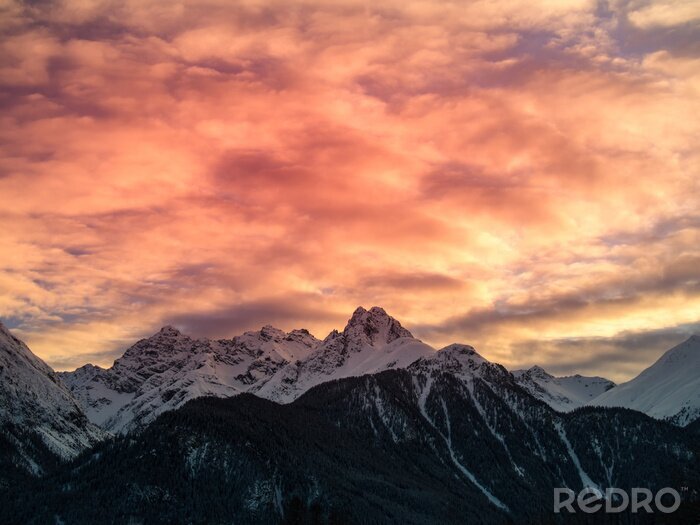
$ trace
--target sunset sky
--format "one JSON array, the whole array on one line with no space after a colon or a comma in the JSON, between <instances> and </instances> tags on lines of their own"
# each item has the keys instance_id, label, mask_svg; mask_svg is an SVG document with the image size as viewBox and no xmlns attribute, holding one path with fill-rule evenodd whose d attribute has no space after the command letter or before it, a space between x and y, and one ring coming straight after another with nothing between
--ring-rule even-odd
<instances>
[{"instance_id":1,"label":"sunset sky","mask_svg":"<svg viewBox=\"0 0 700 525\"><path fill-rule=\"evenodd\" d=\"M72 369L87 362L108 366L134 341L169 323L194 336L227 337L270 323L284 329L306 327L321 339L333 328L342 328L355 307L381 305L423 340L438 347L456 341L472 344L486 357L512 368L540 364L553 373L599 374L618 381L634 376L668 348L700 330L700 2L497 0L462 2L418 1L196 1L160 0L25 2L0 0L0 319L56 370Z\"/></svg>"}]
</instances>

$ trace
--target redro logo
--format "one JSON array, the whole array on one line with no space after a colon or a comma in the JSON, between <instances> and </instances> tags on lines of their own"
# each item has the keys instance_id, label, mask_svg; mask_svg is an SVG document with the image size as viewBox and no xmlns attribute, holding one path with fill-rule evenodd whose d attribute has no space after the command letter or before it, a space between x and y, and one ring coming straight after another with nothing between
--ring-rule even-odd
<instances>
[{"instance_id":1,"label":"redro logo","mask_svg":"<svg viewBox=\"0 0 700 525\"><path fill-rule=\"evenodd\" d=\"M631 488L631 496L625 490L618 488L608 488L603 492L596 488L586 487L577 494L573 490L566 488L554 488L554 503L553 507L554 513L561 513L563 508L570 513L577 513L576 507L584 513L595 513L604 508L604 513L618 513L623 512L630 508L631 513L638 513L642 509L647 513L653 513L652 502L657 510L662 513L673 513L679 508L681 501L680 494L675 489L668 487L660 489L655 495L648 488ZM673 503L669 505L663 499L668 495L673 499Z\"/></svg>"}]
</instances>

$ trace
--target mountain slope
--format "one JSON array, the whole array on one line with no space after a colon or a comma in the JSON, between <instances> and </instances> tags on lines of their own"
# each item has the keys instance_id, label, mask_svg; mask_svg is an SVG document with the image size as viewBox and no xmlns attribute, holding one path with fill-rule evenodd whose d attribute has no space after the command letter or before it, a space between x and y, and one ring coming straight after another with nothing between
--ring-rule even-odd
<instances>
[{"instance_id":1,"label":"mountain slope","mask_svg":"<svg viewBox=\"0 0 700 525\"><path fill-rule=\"evenodd\" d=\"M590 404L597 406L618 406L638 410L658 419L664 419L681 426L685 426L700 417L700 336L695 335L669 350L655 363L629 382L617 386L593 400Z\"/></svg>"},{"instance_id":2,"label":"mountain slope","mask_svg":"<svg viewBox=\"0 0 700 525\"><path fill-rule=\"evenodd\" d=\"M87 364L73 372L61 373L62 379L82 404L91 421L111 431L122 432L141 427L150 422L162 412L176 408L193 398L207 395L228 397L249 391L254 392L290 361L305 358L320 342L305 330L296 330L286 333L270 326L227 340L192 339L169 325L149 338L141 340L131 347L107 370Z\"/></svg>"},{"instance_id":3,"label":"mountain slope","mask_svg":"<svg viewBox=\"0 0 700 525\"><path fill-rule=\"evenodd\" d=\"M62 384L53 370L40 359L21 341L13 335L0 323L0 441L2 445L0 485L13 474L20 475L26 472L39 475L62 460L69 460L105 437L104 432L90 423L71 394Z\"/></svg>"},{"instance_id":4,"label":"mountain slope","mask_svg":"<svg viewBox=\"0 0 700 525\"><path fill-rule=\"evenodd\" d=\"M608 379L597 377L588 377L579 375L559 377L552 376L539 366L534 366L527 370L516 370L512 372L517 382L531 394L535 397L545 402L557 411L567 412L585 405L616 385Z\"/></svg>"},{"instance_id":5,"label":"mountain slope","mask_svg":"<svg viewBox=\"0 0 700 525\"><path fill-rule=\"evenodd\" d=\"M107 443L69 468L14 497L10 505L0 505L0 517L6 523L41 523L59 520L68 523L398 523L551 523L552 488L565 486L579 491L583 486L649 487L652 491L664 486L700 488L700 466L690 438L680 429L629 410L588 408L560 415L518 386L506 370L485 360L467 346L453 346L404 369L322 383L289 404L281 405L246 394L229 399L202 398L161 416L142 432ZM594 516L596 523L607 523L607 516ZM674 516L676 523L685 523L681 514ZM611 522L619 523L621 515L612 515Z\"/></svg>"}]
</instances>

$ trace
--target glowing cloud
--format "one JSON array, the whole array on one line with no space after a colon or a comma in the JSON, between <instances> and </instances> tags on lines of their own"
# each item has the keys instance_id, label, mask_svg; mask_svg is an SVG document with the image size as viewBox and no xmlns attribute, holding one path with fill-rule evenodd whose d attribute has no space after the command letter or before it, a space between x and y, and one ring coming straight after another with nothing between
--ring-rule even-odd
<instances>
[{"instance_id":1,"label":"glowing cloud","mask_svg":"<svg viewBox=\"0 0 700 525\"><path fill-rule=\"evenodd\" d=\"M674 342L695 329L700 318L700 125L700 58L692 41L699 19L696 4L613 2L605 9L596 2L385 2L375 8L352 0L336 2L122 2L75 0L35 4L9 1L1 5L0 97L0 314L49 364L68 369L92 360L104 365L133 340L170 321L198 335L227 336L271 322L287 329L303 325L320 335L340 325L358 304L380 304L429 343L468 342L509 367L542 363L560 371L600 373L619 380L635 373L665 348L625 345L618 341ZM575 355L585 345L587 361Z\"/></svg>"}]
</instances>

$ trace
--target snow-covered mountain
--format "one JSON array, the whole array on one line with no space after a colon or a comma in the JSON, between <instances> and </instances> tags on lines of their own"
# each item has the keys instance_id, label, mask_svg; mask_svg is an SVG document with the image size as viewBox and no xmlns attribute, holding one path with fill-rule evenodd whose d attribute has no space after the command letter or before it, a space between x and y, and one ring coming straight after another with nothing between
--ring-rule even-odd
<instances>
[{"instance_id":1,"label":"snow-covered mountain","mask_svg":"<svg viewBox=\"0 0 700 525\"><path fill-rule=\"evenodd\" d=\"M672 516L674 523L696 523L700 474L696 444L685 431L630 410L586 407L566 414L556 412L521 388L505 368L489 362L466 345L451 345L401 369L325 382L309 390L293 402L280 405L247 393L227 399L200 398L166 414L140 432L115 438L95 453L44 481L40 491L17 491L4 501L0 492L0 522L8 510L17 523L119 523L123 522L216 523L232 517L241 523L399 523L409 525L536 523L640 523L639 515L627 512L607 520L605 515L552 517L553 488L616 487L626 490L642 485L655 493L663 486L680 490L685 507Z\"/></svg>"},{"instance_id":2,"label":"snow-covered mountain","mask_svg":"<svg viewBox=\"0 0 700 525\"><path fill-rule=\"evenodd\" d=\"M681 426L685 426L700 418L700 336L695 335L667 351L659 360L631 381L619 385L596 398L590 404L595 406L624 407L640 411L659 419L664 419Z\"/></svg>"},{"instance_id":3,"label":"snow-covered mountain","mask_svg":"<svg viewBox=\"0 0 700 525\"><path fill-rule=\"evenodd\" d=\"M378 306L367 310L360 307L355 311L343 332L334 331L322 342L303 329L287 333L270 326L226 340L193 339L167 325L156 334L135 344L107 370L88 364L72 372L61 373L61 377L83 406L91 421L111 431L122 432L148 424L161 413L177 408L189 400L202 396L230 397L245 392L280 402L290 402L313 386L326 381L377 372L391 368L405 367L419 358L435 352L433 348L412 337L411 333Z\"/></svg>"},{"instance_id":4,"label":"snow-covered mountain","mask_svg":"<svg viewBox=\"0 0 700 525\"><path fill-rule=\"evenodd\" d=\"M48 365L30 351L27 345L11 334L7 328L0 323L0 437L3 453L0 459L4 468L12 468L40 475L48 464L52 463L56 458L62 460L70 459L107 436L102 430L90 423L77 402Z\"/></svg>"},{"instance_id":5,"label":"snow-covered mountain","mask_svg":"<svg viewBox=\"0 0 700 525\"><path fill-rule=\"evenodd\" d=\"M545 402L557 411L567 412L584 405L588 403L615 386L614 382L601 377L588 377L579 375L556 377L548 373L542 368L538 366L534 366L526 370L516 370L512 372L517 383L535 397Z\"/></svg>"},{"instance_id":6,"label":"snow-covered mountain","mask_svg":"<svg viewBox=\"0 0 700 525\"><path fill-rule=\"evenodd\" d=\"M551 521L551 493L556 486L570 489L645 486L654 492L663 487L692 487L682 494L689 513L697 503L700 478L695 434L628 409L586 407L565 414L572 402L585 398L591 385L603 389L610 383L598 378L554 378L538 368L513 373L483 357L471 346L455 343L437 351L419 341L381 308L357 309L342 332L334 331L321 342L302 329L286 333L268 326L226 341L194 340L169 326L129 348L109 370L87 365L62 377L104 426L120 431L140 429L127 436L117 436L69 466L59 467L31 490L5 482L6 491L0 490L0 523L57 522L76 516L75 523L102 523L105 515L140 522L187 519L209 523L234 514L240 522L269 523L304 514L332 523L341 515L351 522L451 523L539 523ZM695 362L698 340L668 352L662 376L649 384L655 388L664 377L678 379ZM70 394L56 384L56 376L16 340L2 343L45 375L70 403ZM34 401L15 411L30 421L42 420ZM24 375L26 366L1 379L11 385ZM44 381L31 376L22 391L31 393ZM568 401L559 412L548 405L564 396ZM196 398L208 394L229 399ZM0 453L0 483L4 465ZM49 406L50 413L64 408Z\"/></svg>"},{"instance_id":7,"label":"snow-covered mountain","mask_svg":"<svg viewBox=\"0 0 700 525\"><path fill-rule=\"evenodd\" d=\"M312 387L327 381L349 377L375 373L392 368L404 368L422 357L430 356L436 353L434 349L417 339L395 319L388 315L381 307L373 307L369 310L359 307L355 311L342 332L332 331L307 359L289 363L255 393L261 397L283 403L290 402Z\"/></svg>"},{"instance_id":8,"label":"snow-covered mountain","mask_svg":"<svg viewBox=\"0 0 700 525\"><path fill-rule=\"evenodd\" d=\"M230 397L245 392L255 392L279 370L290 362L304 359L321 343L306 330L295 330L287 333L270 326L226 340L193 339L168 325L154 335L133 345L108 370L88 364L72 372L61 373L61 378L80 402L91 421L110 431L121 432L149 423L162 412L176 408L193 398L204 396Z\"/></svg>"},{"instance_id":9,"label":"snow-covered mountain","mask_svg":"<svg viewBox=\"0 0 700 525\"><path fill-rule=\"evenodd\" d=\"M230 397L246 392L280 403L291 402L314 386L333 380L376 373L390 369L404 369L420 360L423 365L459 373L481 371L489 377L507 372L503 367L489 362L468 346L455 344L438 351L417 339L396 320L377 306L367 310L361 307L355 311L342 332L334 330L322 342L305 330L296 330L286 333L270 326L229 339L218 340L192 339L168 325L149 338L140 341L130 348L107 370L88 364L73 372L60 374L91 420L106 430L120 432L143 427L162 413L180 407L188 400L203 396ZM605 378L580 376L554 377L539 367L513 371L514 380L530 394L558 411L565 412L592 403L608 406L622 406L643 411L655 417L668 418L679 424L685 424L700 416L698 358L698 338L694 337L671 351L655 365L632 382L617 387Z\"/></svg>"}]
</instances>

